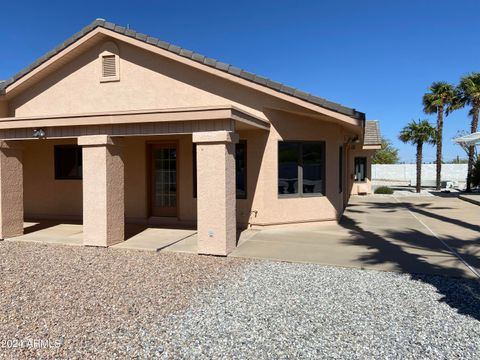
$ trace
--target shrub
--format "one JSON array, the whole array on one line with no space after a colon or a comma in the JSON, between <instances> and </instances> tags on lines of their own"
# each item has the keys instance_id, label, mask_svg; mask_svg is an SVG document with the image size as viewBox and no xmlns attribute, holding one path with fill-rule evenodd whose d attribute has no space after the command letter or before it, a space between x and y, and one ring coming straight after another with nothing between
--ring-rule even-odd
<instances>
[{"instance_id":1,"label":"shrub","mask_svg":"<svg viewBox=\"0 0 480 360\"><path fill-rule=\"evenodd\" d=\"M394 191L389 187L387 186L381 186L376 189L375 189L374 193L377 194L389 194L389 195L393 194Z\"/></svg>"}]
</instances>

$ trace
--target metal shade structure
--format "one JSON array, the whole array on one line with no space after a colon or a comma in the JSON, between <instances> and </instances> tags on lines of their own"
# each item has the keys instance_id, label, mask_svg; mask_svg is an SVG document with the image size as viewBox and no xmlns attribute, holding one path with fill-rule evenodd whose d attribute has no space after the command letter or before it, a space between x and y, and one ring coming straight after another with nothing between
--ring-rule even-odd
<instances>
[{"instance_id":1,"label":"metal shade structure","mask_svg":"<svg viewBox=\"0 0 480 360\"><path fill-rule=\"evenodd\" d=\"M475 132L477 133L474 133L463 136L453 139L453 141L459 144L471 145L475 145L480 144L480 132Z\"/></svg>"}]
</instances>

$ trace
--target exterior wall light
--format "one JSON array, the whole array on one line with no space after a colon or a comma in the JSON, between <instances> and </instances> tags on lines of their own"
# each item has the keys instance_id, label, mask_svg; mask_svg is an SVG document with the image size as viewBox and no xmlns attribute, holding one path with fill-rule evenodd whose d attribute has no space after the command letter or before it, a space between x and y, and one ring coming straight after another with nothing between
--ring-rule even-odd
<instances>
[{"instance_id":1,"label":"exterior wall light","mask_svg":"<svg viewBox=\"0 0 480 360\"><path fill-rule=\"evenodd\" d=\"M37 128L33 129L33 137L40 139L46 137L46 133L44 129L42 128Z\"/></svg>"}]
</instances>

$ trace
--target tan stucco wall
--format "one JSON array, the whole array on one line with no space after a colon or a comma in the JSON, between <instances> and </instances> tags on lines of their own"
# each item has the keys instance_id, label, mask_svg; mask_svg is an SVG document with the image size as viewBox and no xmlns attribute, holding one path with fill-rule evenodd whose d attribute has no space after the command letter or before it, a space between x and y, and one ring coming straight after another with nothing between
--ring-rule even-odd
<instances>
[{"instance_id":1,"label":"tan stucco wall","mask_svg":"<svg viewBox=\"0 0 480 360\"><path fill-rule=\"evenodd\" d=\"M271 127L270 131L255 130L239 131L240 138L247 141L248 166L247 200L237 199L237 221L242 224L249 222L258 226L282 223L336 219L343 209L343 196L338 189L338 148L351 132L336 123L292 114L303 109L274 97L209 74L118 41L120 60L120 82L100 83L100 54L103 44L96 45L41 81L31 86L9 101L9 116L42 116L93 113L109 111L126 111L148 109L234 105L270 121ZM82 212L82 191L81 180L54 180L53 155L53 140L33 140L25 143L25 211L28 216L79 217ZM166 137L133 137L125 139L125 212L127 219L140 220L147 216L146 141L175 139L179 140L179 205L178 216L181 221L196 222L196 201L193 197L192 180L192 146L191 135ZM280 139L291 140L326 140L326 197L279 198L277 194L277 144ZM54 143L76 143L75 139L58 141ZM274 108L286 110L277 112Z\"/></svg>"},{"instance_id":2,"label":"tan stucco wall","mask_svg":"<svg viewBox=\"0 0 480 360\"><path fill-rule=\"evenodd\" d=\"M23 234L23 170L22 153L15 143L0 141L0 239L16 236Z\"/></svg>"},{"instance_id":3,"label":"tan stucco wall","mask_svg":"<svg viewBox=\"0 0 480 360\"><path fill-rule=\"evenodd\" d=\"M173 140L178 142L178 186L177 196L178 206L178 216L179 220L190 223L196 221L196 201L193 197L193 178L192 155L192 144L190 135L183 136L140 137L125 138L125 147L124 151L125 165L125 208L127 220L141 221L147 216L148 208L148 190L147 185L148 167L146 155L148 142L163 141L171 141Z\"/></svg>"},{"instance_id":4,"label":"tan stucco wall","mask_svg":"<svg viewBox=\"0 0 480 360\"><path fill-rule=\"evenodd\" d=\"M238 141L238 136L225 131L195 133L191 139L196 143L198 180L197 181L197 220L197 240L198 252L202 254L227 255L236 247L236 231L235 168L235 145Z\"/></svg>"},{"instance_id":5,"label":"tan stucco wall","mask_svg":"<svg viewBox=\"0 0 480 360\"><path fill-rule=\"evenodd\" d=\"M242 225L249 223L260 225L294 222L325 220L335 219L342 210L342 195L338 190L338 147L342 143L343 137L341 129L334 125L319 125L314 121L279 113L271 114L274 126L270 133L263 131L239 131L240 140L247 140L247 199L237 199L237 221ZM82 182L78 180L54 180L54 144L76 144L75 139L69 140L40 140L23 142L24 154L25 196L25 212L27 217L40 217L79 218L82 213ZM174 140L178 141L178 174L179 178L178 199L178 217L181 222L196 223L197 203L193 195L192 141L190 134L183 136L133 137L124 139L125 182L125 214L128 221L143 221L147 216L148 207L147 198L147 168L146 147L148 142L164 140L169 141ZM326 140L326 197L289 198L279 198L277 194L277 143L282 138L286 140Z\"/></svg>"},{"instance_id":6,"label":"tan stucco wall","mask_svg":"<svg viewBox=\"0 0 480 360\"><path fill-rule=\"evenodd\" d=\"M30 87L9 102L10 115L18 117L27 116L70 114L110 111L121 111L183 107L196 107L232 104L261 116L266 96L259 97L256 92L173 61L124 43L118 43L120 55L120 81L100 83L101 64L98 55L101 51L102 44L95 46L40 82Z\"/></svg>"},{"instance_id":7,"label":"tan stucco wall","mask_svg":"<svg viewBox=\"0 0 480 360\"><path fill-rule=\"evenodd\" d=\"M123 152L124 148L122 139L113 139L104 135L82 136L78 138L78 144L82 146L83 160L83 244L91 246L109 246L124 241L125 216L124 185L124 167Z\"/></svg>"},{"instance_id":8,"label":"tan stucco wall","mask_svg":"<svg viewBox=\"0 0 480 360\"><path fill-rule=\"evenodd\" d=\"M82 213L82 180L55 180L54 173L54 144L76 144L76 139L67 139L65 140L48 140L26 141L22 143L24 155L25 201L25 213L27 217L66 218L80 218ZM179 183L179 219L188 222L193 222L196 218L196 201L193 197L192 168L192 150L191 135L184 136L140 137L124 138L125 182L125 215L128 221L143 221L147 216L147 170L146 145L148 141L169 140L178 140L179 152L179 175L181 179Z\"/></svg>"},{"instance_id":9,"label":"tan stucco wall","mask_svg":"<svg viewBox=\"0 0 480 360\"><path fill-rule=\"evenodd\" d=\"M55 141L43 140L26 141L22 142L24 170L24 204L26 216L41 217L48 217L71 218L80 217L82 213L82 183L78 180L55 180L54 171L54 144L76 144L76 140L59 140Z\"/></svg>"},{"instance_id":10,"label":"tan stucco wall","mask_svg":"<svg viewBox=\"0 0 480 360\"><path fill-rule=\"evenodd\" d=\"M343 130L338 126L326 123L319 123L314 120L280 112L269 112L268 116L272 124L272 128L266 141L260 173L260 180L255 199L252 206L252 211L258 211L255 218L252 214L251 223L255 225L265 225L282 223L327 220L332 220L337 218L343 209L342 195L339 191L338 148L343 142ZM326 196L321 196L297 198L279 198L278 193L278 144L279 140L322 140L326 142Z\"/></svg>"}]
</instances>

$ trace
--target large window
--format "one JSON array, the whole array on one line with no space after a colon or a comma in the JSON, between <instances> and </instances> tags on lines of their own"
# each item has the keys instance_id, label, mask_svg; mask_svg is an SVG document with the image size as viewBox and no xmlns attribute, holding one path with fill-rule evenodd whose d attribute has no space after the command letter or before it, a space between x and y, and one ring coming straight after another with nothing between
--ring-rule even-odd
<instances>
[{"instance_id":1,"label":"large window","mask_svg":"<svg viewBox=\"0 0 480 360\"><path fill-rule=\"evenodd\" d=\"M69 180L82 179L82 148L76 145L55 145L54 150L55 180Z\"/></svg>"},{"instance_id":2,"label":"large window","mask_svg":"<svg viewBox=\"0 0 480 360\"><path fill-rule=\"evenodd\" d=\"M285 196L298 196L321 195L325 194L325 142L302 142L288 141L278 143L278 194Z\"/></svg>"},{"instance_id":3,"label":"large window","mask_svg":"<svg viewBox=\"0 0 480 360\"><path fill-rule=\"evenodd\" d=\"M243 140L236 144L235 149L236 181L236 199L247 199L247 146L246 141ZM196 148L196 144L193 144L193 197L196 198L197 196L197 169Z\"/></svg>"},{"instance_id":4,"label":"large window","mask_svg":"<svg viewBox=\"0 0 480 360\"><path fill-rule=\"evenodd\" d=\"M366 172L367 166L367 158L365 157L356 157L355 160L355 181L359 182L363 182L367 176Z\"/></svg>"}]
</instances>

